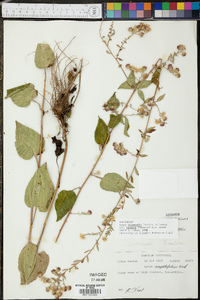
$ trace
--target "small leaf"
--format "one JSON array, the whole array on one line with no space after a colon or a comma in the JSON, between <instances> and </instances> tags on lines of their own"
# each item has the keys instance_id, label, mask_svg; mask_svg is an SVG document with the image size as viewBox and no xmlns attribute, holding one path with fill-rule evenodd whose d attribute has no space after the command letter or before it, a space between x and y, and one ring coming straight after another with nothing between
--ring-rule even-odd
<instances>
[{"instance_id":1,"label":"small leaf","mask_svg":"<svg viewBox=\"0 0 200 300\"><path fill-rule=\"evenodd\" d=\"M137 167L135 167L135 171L136 175L140 175L139 174Z\"/></svg>"},{"instance_id":2,"label":"small leaf","mask_svg":"<svg viewBox=\"0 0 200 300\"><path fill-rule=\"evenodd\" d=\"M97 126L95 132L95 140L97 144L104 146L105 143L107 139L108 135L108 127L105 123L101 118L99 118Z\"/></svg>"},{"instance_id":3,"label":"small leaf","mask_svg":"<svg viewBox=\"0 0 200 300\"><path fill-rule=\"evenodd\" d=\"M133 183L134 182L133 177L131 174L131 183Z\"/></svg>"},{"instance_id":4,"label":"small leaf","mask_svg":"<svg viewBox=\"0 0 200 300\"><path fill-rule=\"evenodd\" d=\"M107 101L107 105L110 110L111 106L114 110L115 112L116 110L120 105L120 101L117 99L116 94L117 93L114 93L111 98Z\"/></svg>"},{"instance_id":5,"label":"small leaf","mask_svg":"<svg viewBox=\"0 0 200 300\"><path fill-rule=\"evenodd\" d=\"M138 90L138 94L140 98L144 101L145 101L144 93L140 90Z\"/></svg>"},{"instance_id":6,"label":"small leaf","mask_svg":"<svg viewBox=\"0 0 200 300\"><path fill-rule=\"evenodd\" d=\"M25 204L29 207L34 207L34 206L38 207L40 212L46 212L48 209L51 200L54 193L54 186L49 175L47 168L47 164L46 163L38 169L30 181L26 189L25 194Z\"/></svg>"},{"instance_id":7,"label":"small leaf","mask_svg":"<svg viewBox=\"0 0 200 300\"><path fill-rule=\"evenodd\" d=\"M6 99L10 97L14 104L15 104L20 107L27 107L33 99L37 96L38 93L35 89L33 84L30 83L28 84L23 85L10 89L7 90L7 94L5 98Z\"/></svg>"},{"instance_id":8,"label":"small leaf","mask_svg":"<svg viewBox=\"0 0 200 300\"><path fill-rule=\"evenodd\" d=\"M121 176L116 173L107 173L100 182L100 185L103 190L115 192L123 191L126 187L129 188L133 188L133 187L129 182L127 185L127 180L126 180Z\"/></svg>"},{"instance_id":9,"label":"small leaf","mask_svg":"<svg viewBox=\"0 0 200 300\"><path fill-rule=\"evenodd\" d=\"M61 220L73 206L76 200L76 195L73 191L69 190L71 191L62 190L58 195L58 197L55 204L55 207L57 215L57 221Z\"/></svg>"},{"instance_id":10,"label":"small leaf","mask_svg":"<svg viewBox=\"0 0 200 300\"><path fill-rule=\"evenodd\" d=\"M129 75L127 79L127 82L132 88L135 84L135 76L133 70Z\"/></svg>"},{"instance_id":11,"label":"small leaf","mask_svg":"<svg viewBox=\"0 0 200 300\"><path fill-rule=\"evenodd\" d=\"M55 58L54 53L48 44L38 44L36 49L35 58L35 64L37 68L45 68L49 67L53 65L54 61Z\"/></svg>"},{"instance_id":12,"label":"small leaf","mask_svg":"<svg viewBox=\"0 0 200 300\"><path fill-rule=\"evenodd\" d=\"M146 131L146 133L151 133L155 131L156 131L155 126L153 127L149 127Z\"/></svg>"},{"instance_id":13,"label":"small leaf","mask_svg":"<svg viewBox=\"0 0 200 300\"><path fill-rule=\"evenodd\" d=\"M27 284L28 281L33 271L36 264L37 247L36 245L32 243L28 243L22 250L19 256L18 263L18 268L20 272L21 278L21 283L22 285Z\"/></svg>"},{"instance_id":14,"label":"small leaf","mask_svg":"<svg viewBox=\"0 0 200 300\"><path fill-rule=\"evenodd\" d=\"M152 76L151 82L158 86L159 84L159 80L161 69L159 66L155 71L153 75Z\"/></svg>"},{"instance_id":15,"label":"small leaf","mask_svg":"<svg viewBox=\"0 0 200 300\"><path fill-rule=\"evenodd\" d=\"M130 127L129 122L126 116L125 118L124 131L124 136L125 134L128 138L129 137L128 130Z\"/></svg>"},{"instance_id":16,"label":"small leaf","mask_svg":"<svg viewBox=\"0 0 200 300\"><path fill-rule=\"evenodd\" d=\"M164 94L160 96L159 97L156 102L158 102L162 100L163 100L163 99L165 96L165 94Z\"/></svg>"},{"instance_id":17,"label":"small leaf","mask_svg":"<svg viewBox=\"0 0 200 300\"><path fill-rule=\"evenodd\" d=\"M134 88L130 86L126 80L125 82L124 82L120 85L118 89L132 89Z\"/></svg>"},{"instance_id":18,"label":"small leaf","mask_svg":"<svg viewBox=\"0 0 200 300\"><path fill-rule=\"evenodd\" d=\"M147 88L152 82L149 80L144 80L140 82L139 83L137 86L138 89Z\"/></svg>"},{"instance_id":19,"label":"small leaf","mask_svg":"<svg viewBox=\"0 0 200 300\"><path fill-rule=\"evenodd\" d=\"M15 146L19 156L24 159L27 160L31 159L33 156L37 156L39 154L40 148L40 140L41 138L39 134L35 131L34 130L27 127L16 121L16 139ZM44 151L44 138L43 141L43 147L42 151Z\"/></svg>"},{"instance_id":20,"label":"small leaf","mask_svg":"<svg viewBox=\"0 0 200 300\"><path fill-rule=\"evenodd\" d=\"M117 126L120 122L122 118L121 114L116 115L112 114L111 113L109 122L108 126L109 128L113 128Z\"/></svg>"},{"instance_id":21,"label":"small leaf","mask_svg":"<svg viewBox=\"0 0 200 300\"><path fill-rule=\"evenodd\" d=\"M36 257L36 263L32 273L26 283L28 284L37 279L38 275L39 272L42 277L44 275L49 264L49 257L44 251L39 254L37 252Z\"/></svg>"},{"instance_id":22,"label":"small leaf","mask_svg":"<svg viewBox=\"0 0 200 300\"><path fill-rule=\"evenodd\" d=\"M143 154L138 155L141 157L147 157L149 155Z\"/></svg>"}]
</instances>

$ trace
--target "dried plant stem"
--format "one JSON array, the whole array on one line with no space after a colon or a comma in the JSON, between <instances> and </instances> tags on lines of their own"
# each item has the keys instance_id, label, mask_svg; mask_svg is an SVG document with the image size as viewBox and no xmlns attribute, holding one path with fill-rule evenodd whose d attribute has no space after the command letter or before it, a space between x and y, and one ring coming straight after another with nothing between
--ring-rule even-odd
<instances>
[{"instance_id":1,"label":"dried plant stem","mask_svg":"<svg viewBox=\"0 0 200 300\"><path fill-rule=\"evenodd\" d=\"M112 128L108 135L108 136L104 145L93 167L83 183L80 188L77 194L77 198L78 198L83 188L87 182L90 177L91 175L92 177L93 172L97 165L100 159L103 154L106 147L107 143L109 140L114 128ZM55 242L57 242L64 227L72 211L73 207L69 210L69 211L66 217L65 218L63 223L60 229L56 238ZM125 105L121 112L122 115L123 113L128 106L131 100L137 89L137 85L136 87L133 91L131 95ZM158 59L156 63L153 66L147 75L146 79L147 78L148 78L151 73L152 73L154 69L156 69L158 62L162 59Z\"/></svg>"},{"instance_id":2,"label":"dried plant stem","mask_svg":"<svg viewBox=\"0 0 200 300\"><path fill-rule=\"evenodd\" d=\"M41 113L41 132L40 130L41 134L40 147L39 157L38 164L38 168L40 167L41 159L42 150L43 142L43 124L44 108L45 99L46 89L46 67L44 70L44 81L43 96L42 102Z\"/></svg>"},{"instance_id":3,"label":"dried plant stem","mask_svg":"<svg viewBox=\"0 0 200 300\"><path fill-rule=\"evenodd\" d=\"M126 185L122 193L121 193L116 205L115 206L112 210L111 214L114 215L120 208L124 207L124 203L123 206L119 207L120 204L123 197L124 199L126 191L126 190L131 179L136 169L138 161L140 156L139 155L142 149L144 142L145 138L145 134L141 141L137 157L136 158L132 171L126 183ZM63 276L66 272L70 272L73 268L76 268L78 264L83 263L86 258L88 262L89 256L94 249L97 248L98 250L98 245L100 240L105 232L105 231L109 225L105 225L107 226L104 226L103 230L100 230L98 240L97 238L91 249L87 250L87 254L81 259L76 261L78 262L74 263L73 263L71 267L67 269L63 269ZM149 115L148 116L146 124L144 133L146 133L147 129L148 129L151 115L152 110L154 106L151 106ZM158 88L158 86L156 86L153 98L153 103L155 103L155 99Z\"/></svg>"},{"instance_id":4,"label":"dried plant stem","mask_svg":"<svg viewBox=\"0 0 200 300\"><path fill-rule=\"evenodd\" d=\"M63 170L67 153L68 147L68 142L67 137L66 130L63 130L64 139L65 143L65 148L63 156L63 158L61 166L59 173L59 174L56 186L51 202L49 206L45 220L43 226L39 239L37 244L37 248L39 248L40 243L45 230L46 226L51 210L52 207L57 193L58 189L60 185L60 180Z\"/></svg>"},{"instance_id":5,"label":"dried plant stem","mask_svg":"<svg viewBox=\"0 0 200 300\"><path fill-rule=\"evenodd\" d=\"M37 167L40 168L41 158L43 142L43 122L44 110L44 106L46 91L46 68L44 68L44 85L43 90L42 107L40 108L41 112L41 119L40 134L41 138L40 139L40 147L39 154L39 158L38 161L36 156ZM37 209L36 207L34 215L33 217L33 207L31 207L30 219L30 223L29 234L28 243L32 242L31 241L31 237L33 225L34 222ZM35 102L37 103L36 100ZM40 107L39 103L38 104Z\"/></svg>"}]
</instances>

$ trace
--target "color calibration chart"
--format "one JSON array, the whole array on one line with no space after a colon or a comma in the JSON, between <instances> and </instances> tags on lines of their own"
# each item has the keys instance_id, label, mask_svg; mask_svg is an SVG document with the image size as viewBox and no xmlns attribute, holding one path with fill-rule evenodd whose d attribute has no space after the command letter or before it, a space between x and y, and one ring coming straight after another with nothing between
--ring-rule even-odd
<instances>
[{"instance_id":1,"label":"color calibration chart","mask_svg":"<svg viewBox=\"0 0 200 300\"><path fill-rule=\"evenodd\" d=\"M200 2L160 2L152 3L139 2L135 3L104 3L104 19L200 19Z\"/></svg>"}]
</instances>

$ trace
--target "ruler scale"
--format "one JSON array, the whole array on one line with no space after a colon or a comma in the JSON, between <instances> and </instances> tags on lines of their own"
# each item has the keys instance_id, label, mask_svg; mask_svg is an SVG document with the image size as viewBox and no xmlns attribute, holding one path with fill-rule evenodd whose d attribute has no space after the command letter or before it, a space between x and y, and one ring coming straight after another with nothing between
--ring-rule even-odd
<instances>
[{"instance_id":1,"label":"ruler scale","mask_svg":"<svg viewBox=\"0 0 200 300\"><path fill-rule=\"evenodd\" d=\"M102 19L102 4L40 4L18 3L2 3L2 17L5 18L57 18L80 19Z\"/></svg>"},{"instance_id":2,"label":"ruler scale","mask_svg":"<svg viewBox=\"0 0 200 300\"><path fill-rule=\"evenodd\" d=\"M200 20L200 2L128 2L106 2L108 3L90 4L40 4L18 3L2 3L2 18L39 18L43 19L47 18L52 19L92 19L115 20L138 20L142 19L157 20L180 20L178 19L185 20L189 19L192 20Z\"/></svg>"}]
</instances>

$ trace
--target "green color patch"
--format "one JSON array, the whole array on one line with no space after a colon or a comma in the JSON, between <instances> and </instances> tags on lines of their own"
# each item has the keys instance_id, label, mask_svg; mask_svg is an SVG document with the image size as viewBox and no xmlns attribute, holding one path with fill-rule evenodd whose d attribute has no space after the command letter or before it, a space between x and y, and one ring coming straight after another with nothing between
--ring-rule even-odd
<instances>
[{"instance_id":1,"label":"green color patch","mask_svg":"<svg viewBox=\"0 0 200 300\"><path fill-rule=\"evenodd\" d=\"M26 189L25 194L25 204L29 207L38 207L39 211L41 212L45 212L47 211L53 195L54 193L54 187L53 182L52 182L47 169L47 165L46 163L38 169L30 181Z\"/></svg>"}]
</instances>

